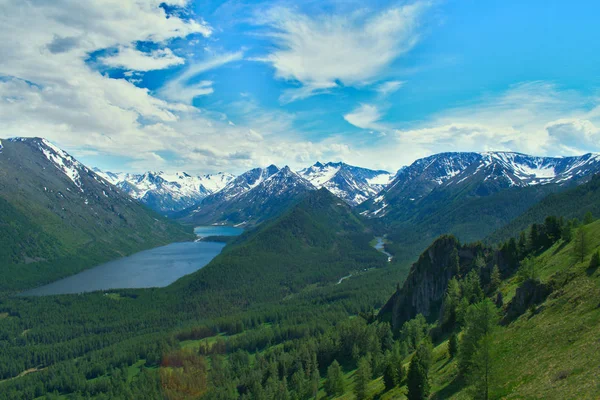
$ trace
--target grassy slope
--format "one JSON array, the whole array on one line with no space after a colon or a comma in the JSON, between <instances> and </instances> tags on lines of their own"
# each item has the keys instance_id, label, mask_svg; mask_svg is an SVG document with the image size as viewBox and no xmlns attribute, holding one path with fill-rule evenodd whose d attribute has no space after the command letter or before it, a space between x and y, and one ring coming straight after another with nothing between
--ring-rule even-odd
<instances>
[{"instance_id":1,"label":"grassy slope","mask_svg":"<svg viewBox=\"0 0 600 400\"><path fill-rule=\"evenodd\" d=\"M587 270L592 250L597 251L600 246L600 220L585 227L590 243L590 250L583 264L574 261L572 245L560 242L536 258L542 281L547 282L551 279L562 284L537 310L535 314L528 312L506 327L500 328L496 334L495 341L497 347L494 398L522 399L591 399L600 397L600 380L598 371L600 361L600 270L592 271ZM447 341L436 346L435 353L436 361L431 370L431 378L435 399L470 399L468 389L460 388L454 380L456 373L456 363L447 356ZM513 296L517 285L514 278L504 282L501 290L506 296L505 303Z\"/></svg>"}]
</instances>

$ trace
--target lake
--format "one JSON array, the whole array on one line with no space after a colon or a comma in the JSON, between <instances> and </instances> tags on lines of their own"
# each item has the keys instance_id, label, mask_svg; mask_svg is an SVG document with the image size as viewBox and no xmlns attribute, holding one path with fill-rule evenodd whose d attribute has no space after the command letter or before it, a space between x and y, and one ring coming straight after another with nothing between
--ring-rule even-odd
<instances>
[{"instance_id":1,"label":"lake","mask_svg":"<svg viewBox=\"0 0 600 400\"><path fill-rule=\"evenodd\" d=\"M174 243L164 246L136 253L130 256L105 263L66 278L54 282L22 293L25 296L38 296L60 294L67 294L123 288L138 288L161 287L167 286L181 277L201 269L220 253L225 244L221 243L198 241L200 242L188 242ZM195 232L199 237L214 236L235 236L242 233L244 229L222 226L203 226L195 228Z\"/></svg>"}]
</instances>

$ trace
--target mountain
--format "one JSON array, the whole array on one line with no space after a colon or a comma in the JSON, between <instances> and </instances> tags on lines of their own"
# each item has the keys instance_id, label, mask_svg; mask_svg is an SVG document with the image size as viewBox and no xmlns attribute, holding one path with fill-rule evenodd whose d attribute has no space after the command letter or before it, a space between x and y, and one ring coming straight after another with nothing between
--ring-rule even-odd
<instances>
[{"instance_id":1,"label":"mountain","mask_svg":"<svg viewBox=\"0 0 600 400\"><path fill-rule=\"evenodd\" d=\"M330 162L325 164L318 162L312 166L298 171L299 175L306 179L318 188L324 187L332 193L343 200L352 205L357 205L379 193L390 181L393 177L389 172L381 170L377 171L359 167L352 166L341 162L335 163Z\"/></svg>"},{"instance_id":2,"label":"mountain","mask_svg":"<svg viewBox=\"0 0 600 400\"><path fill-rule=\"evenodd\" d=\"M297 201L306 193L316 189L313 185L286 166L281 169L272 165L266 168L257 168L250 170L234 179L220 191L207 197L197 206L183 212L180 217L184 223L204 224L253 225L280 214Z\"/></svg>"},{"instance_id":3,"label":"mountain","mask_svg":"<svg viewBox=\"0 0 600 400\"><path fill-rule=\"evenodd\" d=\"M171 214L193 206L197 204L208 195L216 193L228 184L235 177L231 174L221 173L198 176L192 176L184 172L178 172L171 174L163 172L147 172L143 174L134 174L105 172L95 168L95 172L133 198L140 201L156 211L165 214Z\"/></svg>"},{"instance_id":4,"label":"mountain","mask_svg":"<svg viewBox=\"0 0 600 400\"><path fill-rule=\"evenodd\" d=\"M386 257L369 245L373 235L351 207L324 189L310 190L293 206L279 216L241 235L207 266L193 274L183 278L168 289L181 295L194 298L200 295L212 297L220 295L223 301L246 305L261 301L280 300L312 284L332 284L352 272L386 265ZM277 191L280 186L274 180L296 175L285 167L264 181L273 184L272 188Z\"/></svg>"},{"instance_id":5,"label":"mountain","mask_svg":"<svg viewBox=\"0 0 600 400\"><path fill-rule=\"evenodd\" d=\"M591 154L575 157L535 157L517 153L490 152L486 153L443 153L417 160L411 165L400 170L392 182L376 197L358 206L362 214L372 218L381 229L389 234L390 248L403 257L415 257L437 236L447 233L456 234L462 241L472 241L482 239L509 222L551 193L559 192L586 181L596 172L600 171L600 156Z\"/></svg>"},{"instance_id":6,"label":"mountain","mask_svg":"<svg viewBox=\"0 0 600 400\"><path fill-rule=\"evenodd\" d=\"M415 161L412 165L402 168L378 198L371 200L369 211L365 215L383 217L394 208L395 204L406 202L416 202L437 190L465 187L477 181L477 186L472 196L485 196L509 188L553 184L566 185L583 179L600 170L600 155L591 154L575 157L538 157L509 152L488 152L486 153L441 153Z\"/></svg>"},{"instance_id":7,"label":"mountain","mask_svg":"<svg viewBox=\"0 0 600 400\"><path fill-rule=\"evenodd\" d=\"M2 271L0 275L0 291L16 290L47 282L79 271L104 261L174 241L193 239L193 234L188 229L167 220L133 200L94 172L65 152L44 139L36 138L16 138L2 141L0 153L0 264Z\"/></svg>"},{"instance_id":8,"label":"mountain","mask_svg":"<svg viewBox=\"0 0 600 400\"><path fill-rule=\"evenodd\" d=\"M487 241L493 243L508 239L511 237L516 237L519 233L530 225L536 223L542 223L547 216L560 216L569 219L576 218L583 220L586 213L591 212L594 217L600 216L600 174L596 174L587 182L559 193L549 195L539 202L498 230L488 237Z\"/></svg>"}]
</instances>

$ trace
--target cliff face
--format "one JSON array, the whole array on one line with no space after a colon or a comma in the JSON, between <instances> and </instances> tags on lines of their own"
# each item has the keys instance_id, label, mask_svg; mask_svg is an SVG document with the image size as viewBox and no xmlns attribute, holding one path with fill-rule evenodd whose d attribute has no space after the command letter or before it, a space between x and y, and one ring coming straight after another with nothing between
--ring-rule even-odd
<instances>
[{"instance_id":1,"label":"cliff face","mask_svg":"<svg viewBox=\"0 0 600 400\"><path fill-rule=\"evenodd\" d=\"M379 314L381 318L389 319L394 329L400 328L403 323L413 318L418 314L422 314L427 317L436 313L444 297L450 279L459 274L464 275L473 267L476 256L484 250L481 244L469 245L461 245L457 239L453 236L446 235L439 238L426 250L422 253L417 262L412 265L409 275L402 288L395 293L381 310Z\"/></svg>"}]
</instances>

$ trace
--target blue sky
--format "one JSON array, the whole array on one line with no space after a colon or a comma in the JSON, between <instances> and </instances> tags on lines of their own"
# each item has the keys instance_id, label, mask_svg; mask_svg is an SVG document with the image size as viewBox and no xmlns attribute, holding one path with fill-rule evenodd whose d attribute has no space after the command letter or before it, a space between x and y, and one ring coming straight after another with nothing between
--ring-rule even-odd
<instances>
[{"instance_id":1,"label":"blue sky","mask_svg":"<svg viewBox=\"0 0 600 400\"><path fill-rule=\"evenodd\" d=\"M300 168L319 161L337 161L393 171L423 156L444 151L510 150L540 155L566 155L600 151L600 112L599 101L600 29L594 19L600 12L600 4L593 1L478 1L474 0L372 1L281 1L91 0L82 4L75 0L0 1L0 115L0 137L45 136L87 164L114 171L183 170L194 173L225 171L235 173L272 163Z\"/></svg>"}]
</instances>

